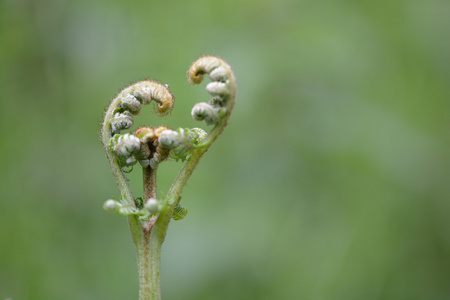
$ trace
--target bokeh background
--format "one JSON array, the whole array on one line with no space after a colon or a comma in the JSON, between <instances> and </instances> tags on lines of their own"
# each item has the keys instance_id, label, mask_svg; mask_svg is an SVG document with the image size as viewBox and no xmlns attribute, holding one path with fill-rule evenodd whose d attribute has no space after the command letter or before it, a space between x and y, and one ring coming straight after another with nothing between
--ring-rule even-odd
<instances>
[{"instance_id":1,"label":"bokeh background","mask_svg":"<svg viewBox=\"0 0 450 300\"><path fill-rule=\"evenodd\" d=\"M2 128L0 146L0 298L44 300L61 299L137 299L137 279L134 249L124 217L103 212L102 202L119 194L98 137L103 110L119 90L130 83L147 77L169 84L177 103L170 117L158 119L147 106L136 122L142 124L193 127L201 125L190 118L192 104L209 98L203 86L188 86L184 74L192 60L205 53L220 56L232 66L238 81L237 103L228 128L205 156L185 189L182 202L190 210L185 220L172 222L162 252L162 291L164 299L261 299L367 300L376 299L450 299L450 13L450 2L445 0L354 1L260 0L200 1L4 0L0 1L0 123ZM160 167L159 191L165 193L181 164L169 161ZM140 172L130 175L136 196L140 194Z\"/></svg>"}]
</instances>

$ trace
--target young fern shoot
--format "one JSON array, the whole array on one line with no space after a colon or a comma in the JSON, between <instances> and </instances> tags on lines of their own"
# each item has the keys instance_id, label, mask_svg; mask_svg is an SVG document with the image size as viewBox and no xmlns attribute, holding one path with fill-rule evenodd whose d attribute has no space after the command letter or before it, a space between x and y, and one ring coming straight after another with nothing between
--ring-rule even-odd
<instances>
[{"instance_id":1,"label":"young fern shoot","mask_svg":"<svg viewBox=\"0 0 450 300\"><path fill-rule=\"evenodd\" d=\"M146 80L135 83L122 90L111 102L105 114L101 134L102 142L104 147L120 192L120 201L109 199L104 204L105 210L127 216L129 228L136 248L139 279L139 300L161 299L159 275L160 269L160 250L171 219L180 220L186 216L188 210L180 204L181 193L189 178L203 155L217 138L226 126L234 105L236 89L235 77L229 65L220 58L212 56L203 56L192 63L187 73L187 80L193 84L201 83L205 74L209 76L211 82L207 84L206 89L211 96L208 102L201 102L194 105L190 114L195 120L202 121L213 127L207 132L200 128L179 128L173 131L164 126L153 127L145 126L139 127L131 133L121 133L133 126L133 116L139 114L142 105L154 102L154 110L157 115L165 117L174 107L174 99L167 86L154 81ZM156 195L157 170L161 162L165 161L168 157L183 161L184 165L174 180L165 197L158 199ZM135 198L128 183L126 173L130 172L137 163L142 167L143 176L144 196Z\"/></svg>"}]
</instances>

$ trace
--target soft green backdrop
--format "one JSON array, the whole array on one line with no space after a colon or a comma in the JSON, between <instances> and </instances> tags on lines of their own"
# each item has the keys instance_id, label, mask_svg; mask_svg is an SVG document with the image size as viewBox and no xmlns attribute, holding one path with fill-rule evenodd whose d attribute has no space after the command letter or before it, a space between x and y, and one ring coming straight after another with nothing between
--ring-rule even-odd
<instances>
[{"instance_id":1,"label":"soft green backdrop","mask_svg":"<svg viewBox=\"0 0 450 300\"><path fill-rule=\"evenodd\" d=\"M183 221L172 222L163 248L162 269L162 298L175 300L286 299L338 300L405 299L450 300L450 2L446 0L353 1L337 0L124 1L60 0L1 0L0 5L0 124L2 128L0 146L0 299L20 300L137 299L137 280L134 251L125 218L102 211L103 201L119 194L98 137L103 109L118 90L142 77L169 83L177 104L171 116L158 120L147 107L138 122L191 127L200 125L189 118L191 105L208 98L203 86L190 86L184 81L188 64L202 54L218 55L230 63L238 80L237 102L228 128L200 163L184 192L182 203L191 211ZM160 191L166 191L180 164L170 162L161 166ZM141 184L133 183L137 195ZM131 177L139 182L139 173Z\"/></svg>"}]
</instances>

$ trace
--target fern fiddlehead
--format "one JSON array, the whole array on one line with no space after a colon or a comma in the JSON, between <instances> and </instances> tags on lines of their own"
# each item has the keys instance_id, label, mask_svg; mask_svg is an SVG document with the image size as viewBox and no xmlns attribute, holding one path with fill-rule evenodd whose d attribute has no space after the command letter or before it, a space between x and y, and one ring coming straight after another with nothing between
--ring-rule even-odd
<instances>
[{"instance_id":1,"label":"fern fiddlehead","mask_svg":"<svg viewBox=\"0 0 450 300\"><path fill-rule=\"evenodd\" d=\"M107 211L126 215L137 251L140 289L139 299L160 299L159 274L159 258L161 245L164 240L170 219L179 220L186 216L188 210L179 204L182 190L202 156L225 128L233 108L236 90L235 77L229 65L220 58L212 56L203 56L192 63L187 73L188 82L198 84L202 82L204 75L208 75L211 81L205 88L211 96L208 102L201 102L194 105L190 113L195 120L202 121L213 127L207 132L200 128L179 128L173 131L165 126L152 127L142 126L130 133L121 134L123 130L129 129L133 126L134 116L140 113L142 105L154 102L155 114L162 116L167 115L172 109L174 105L173 97L166 85L162 85L154 81L146 80L135 83L122 90L111 102L105 114L101 132L102 142L121 193L121 199L117 201L110 199L105 202L104 207ZM169 157L183 161L183 166L171 186L166 196L156 200L156 172L160 163ZM135 199L132 193L125 174L137 163L142 167L144 182L144 197Z\"/></svg>"},{"instance_id":2,"label":"fern fiddlehead","mask_svg":"<svg viewBox=\"0 0 450 300\"><path fill-rule=\"evenodd\" d=\"M234 106L234 101L236 89L235 77L229 65L220 58L212 56L204 56L194 62L190 67L187 73L188 81L193 84L198 84L202 82L204 74L208 74L211 81L206 87L207 92L212 96L208 102L202 102L195 104L190 114L197 120L204 120L209 125L217 125L223 130Z\"/></svg>"}]
</instances>

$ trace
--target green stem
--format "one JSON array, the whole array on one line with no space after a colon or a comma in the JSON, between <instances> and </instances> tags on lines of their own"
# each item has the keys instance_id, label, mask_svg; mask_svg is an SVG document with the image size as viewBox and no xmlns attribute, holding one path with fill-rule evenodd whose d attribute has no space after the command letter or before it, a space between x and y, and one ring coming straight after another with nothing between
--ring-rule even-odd
<instances>
[{"instance_id":1,"label":"green stem","mask_svg":"<svg viewBox=\"0 0 450 300\"><path fill-rule=\"evenodd\" d=\"M154 228L155 217L151 217L141 229L143 234L142 237L136 245L138 265L139 283L139 300L157 300L161 299L160 282L160 253L163 240L159 239L157 235L154 234L156 228ZM158 170L147 167L143 169L143 178L144 200L145 201L150 198L156 198L156 171Z\"/></svg>"},{"instance_id":2,"label":"green stem","mask_svg":"<svg viewBox=\"0 0 450 300\"><path fill-rule=\"evenodd\" d=\"M162 242L155 238L155 235L152 234L152 230L144 230L143 238L137 246L138 269L139 277L139 300L161 300L160 281L160 251Z\"/></svg>"}]
</instances>

